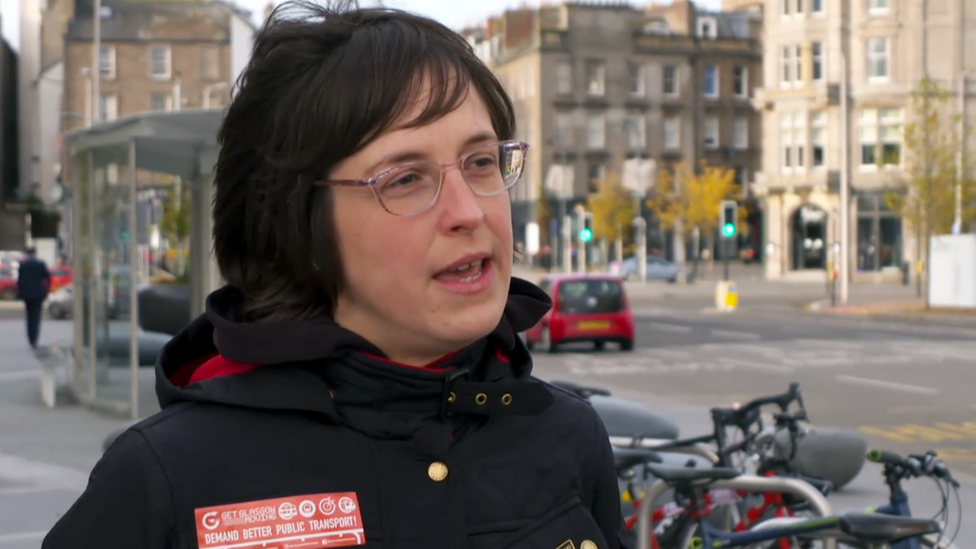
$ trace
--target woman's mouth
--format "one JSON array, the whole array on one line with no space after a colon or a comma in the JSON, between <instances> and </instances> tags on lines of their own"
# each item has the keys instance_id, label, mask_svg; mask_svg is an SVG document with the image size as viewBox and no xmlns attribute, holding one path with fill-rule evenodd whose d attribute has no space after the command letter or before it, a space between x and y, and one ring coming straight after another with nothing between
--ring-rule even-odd
<instances>
[{"instance_id":1,"label":"woman's mouth","mask_svg":"<svg viewBox=\"0 0 976 549\"><path fill-rule=\"evenodd\" d=\"M459 282L469 284L478 280L482 275L488 259L483 259L469 262L465 264L443 271L435 276L435 279L443 281Z\"/></svg>"}]
</instances>

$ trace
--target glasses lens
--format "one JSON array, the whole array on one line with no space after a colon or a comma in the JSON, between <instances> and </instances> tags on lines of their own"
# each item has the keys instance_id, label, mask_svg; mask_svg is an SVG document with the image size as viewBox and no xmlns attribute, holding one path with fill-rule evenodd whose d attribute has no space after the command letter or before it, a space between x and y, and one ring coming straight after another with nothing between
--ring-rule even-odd
<instances>
[{"instance_id":1,"label":"glasses lens","mask_svg":"<svg viewBox=\"0 0 976 549\"><path fill-rule=\"evenodd\" d=\"M497 194L513 186L518 180L522 172L524 160L524 153L520 144L516 142L506 142L489 145L471 152L465 159L463 169L464 177L475 193L482 195Z\"/></svg>"},{"instance_id":2,"label":"glasses lens","mask_svg":"<svg viewBox=\"0 0 976 549\"><path fill-rule=\"evenodd\" d=\"M380 198L387 209L396 214L407 215L424 210L435 200L440 180L440 167L435 163L423 161L403 165L379 179L377 183L377 188Z\"/></svg>"}]
</instances>

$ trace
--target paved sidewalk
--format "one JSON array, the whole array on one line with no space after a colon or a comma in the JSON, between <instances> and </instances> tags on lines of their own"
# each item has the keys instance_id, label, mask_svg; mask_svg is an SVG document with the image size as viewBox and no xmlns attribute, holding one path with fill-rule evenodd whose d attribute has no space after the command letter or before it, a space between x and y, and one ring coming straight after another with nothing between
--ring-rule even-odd
<instances>
[{"instance_id":1,"label":"paved sidewalk","mask_svg":"<svg viewBox=\"0 0 976 549\"><path fill-rule=\"evenodd\" d=\"M27 344L23 321L0 321L0 410L0 549L36 549L45 533L76 499L87 483L89 472L101 455L101 444L106 435L124 424L125 420L85 409L71 404L66 393L58 393L58 407L51 410L43 406L40 395L40 362ZM71 322L44 319L41 331L41 346L49 345L60 340L71 340Z\"/></svg>"}]
</instances>

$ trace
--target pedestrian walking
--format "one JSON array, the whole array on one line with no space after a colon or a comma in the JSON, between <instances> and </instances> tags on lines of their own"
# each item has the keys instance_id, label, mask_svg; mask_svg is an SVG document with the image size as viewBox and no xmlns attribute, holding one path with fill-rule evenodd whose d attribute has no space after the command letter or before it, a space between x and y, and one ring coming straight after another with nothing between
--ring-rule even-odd
<instances>
[{"instance_id":1,"label":"pedestrian walking","mask_svg":"<svg viewBox=\"0 0 976 549\"><path fill-rule=\"evenodd\" d=\"M496 78L462 37L435 21L402 11L287 3L279 6L259 33L220 130L213 208L214 253L226 286L208 295L205 312L164 347L155 370L161 411L118 436L96 467L86 490L49 533L42 548L351 547L414 549L616 549L625 545L613 455L605 428L588 402L533 377L531 356L517 334L536 324L552 305L546 294L530 282L511 277L514 248L510 191L523 173L528 145L516 139L514 106Z\"/></svg>"},{"instance_id":2,"label":"pedestrian walking","mask_svg":"<svg viewBox=\"0 0 976 549\"><path fill-rule=\"evenodd\" d=\"M50 290L51 284L51 276L46 264L36 257L36 248L30 247L25 252L25 257L21 260L18 270L18 278L17 282L18 292L25 305L27 332L28 342L33 349L37 348L44 302Z\"/></svg>"}]
</instances>

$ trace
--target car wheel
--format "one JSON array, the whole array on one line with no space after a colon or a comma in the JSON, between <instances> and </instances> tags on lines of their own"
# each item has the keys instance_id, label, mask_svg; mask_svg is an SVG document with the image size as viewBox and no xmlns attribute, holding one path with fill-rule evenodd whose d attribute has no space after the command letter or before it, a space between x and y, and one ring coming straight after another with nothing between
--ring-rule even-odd
<instances>
[{"instance_id":1,"label":"car wheel","mask_svg":"<svg viewBox=\"0 0 976 549\"><path fill-rule=\"evenodd\" d=\"M550 332L548 326L542 328L540 347L550 353L558 352L558 346L552 341Z\"/></svg>"},{"instance_id":2,"label":"car wheel","mask_svg":"<svg viewBox=\"0 0 976 549\"><path fill-rule=\"evenodd\" d=\"M0 300L11 301L16 300L17 296L17 292L11 288L6 288L0 291Z\"/></svg>"},{"instance_id":3,"label":"car wheel","mask_svg":"<svg viewBox=\"0 0 976 549\"><path fill-rule=\"evenodd\" d=\"M633 351L634 347L634 342L631 340L623 340L620 344L620 349L623 351Z\"/></svg>"},{"instance_id":4,"label":"car wheel","mask_svg":"<svg viewBox=\"0 0 976 549\"><path fill-rule=\"evenodd\" d=\"M605 342L603 341L595 341L594 344L594 348L598 351L602 351L605 347Z\"/></svg>"},{"instance_id":5,"label":"car wheel","mask_svg":"<svg viewBox=\"0 0 976 549\"><path fill-rule=\"evenodd\" d=\"M675 276L673 277L668 279L667 282L673 284L677 282L677 276Z\"/></svg>"},{"instance_id":6,"label":"car wheel","mask_svg":"<svg viewBox=\"0 0 976 549\"><path fill-rule=\"evenodd\" d=\"M48 311L50 316L55 319L63 319L63 313L58 306L50 306Z\"/></svg>"}]
</instances>

